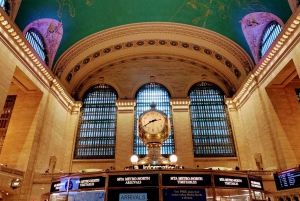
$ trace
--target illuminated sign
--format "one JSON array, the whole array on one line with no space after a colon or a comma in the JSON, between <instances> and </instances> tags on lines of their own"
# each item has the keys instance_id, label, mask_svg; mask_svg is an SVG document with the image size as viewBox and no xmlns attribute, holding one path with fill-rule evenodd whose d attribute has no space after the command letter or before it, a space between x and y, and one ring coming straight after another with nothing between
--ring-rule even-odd
<instances>
[{"instance_id":1,"label":"illuminated sign","mask_svg":"<svg viewBox=\"0 0 300 201\"><path fill-rule=\"evenodd\" d=\"M253 176L254 175L249 175L249 180L250 186L252 189L263 190L264 190L263 186L262 179L261 177Z\"/></svg>"},{"instance_id":2,"label":"illuminated sign","mask_svg":"<svg viewBox=\"0 0 300 201\"><path fill-rule=\"evenodd\" d=\"M206 194L205 189L167 189L167 200L170 201L179 201L183 200L196 201L206 201Z\"/></svg>"},{"instance_id":3,"label":"illuminated sign","mask_svg":"<svg viewBox=\"0 0 300 201\"><path fill-rule=\"evenodd\" d=\"M248 188L248 182L247 178L243 177L226 176L222 175L214 175L214 180L216 188L217 187L223 187L244 188Z\"/></svg>"},{"instance_id":4,"label":"illuminated sign","mask_svg":"<svg viewBox=\"0 0 300 201\"><path fill-rule=\"evenodd\" d=\"M132 176L126 175L118 175L120 176L110 175L109 178L109 187L121 187L140 186L158 186L158 176L157 174L153 175L151 174L149 175L136 175Z\"/></svg>"},{"instance_id":5,"label":"illuminated sign","mask_svg":"<svg viewBox=\"0 0 300 201\"><path fill-rule=\"evenodd\" d=\"M179 174L181 175L173 174L163 174L162 177L162 185L165 186L211 186L211 176L209 175L191 175Z\"/></svg>"},{"instance_id":6,"label":"illuminated sign","mask_svg":"<svg viewBox=\"0 0 300 201\"><path fill-rule=\"evenodd\" d=\"M95 177L79 178L71 178L70 181L69 186L69 190L85 189L88 188L101 188L105 187L105 181L106 177L100 176L99 177Z\"/></svg>"},{"instance_id":7,"label":"illuminated sign","mask_svg":"<svg viewBox=\"0 0 300 201\"><path fill-rule=\"evenodd\" d=\"M149 200L147 198L147 193L120 193L119 196L119 201L145 201Z\"/></svg>"},{"instance_id":8,"label":"illuminated sign","mask_svg":"<svg viewBox=\"0 0 300 201\"><path fill-rule=\"evenodd\" d=\"M50 193L51 192L53 192L66 191L68 187L68 179L65 179L57 182L53 182L51 185Z\"/></svg>"},{"instance_id":9,"label":"illuminated sign","mask_svg":"<svg viewBox=\"0 0 300 201\"><path fill-rule=\"evenodd\" d=\"M276 185L277 190L283 190L287 189L296 188L300 187L300 169L298 168L291 168L293 169L284 170L286 171L279 172L276 174L274 174L274 178Z\"/></svg>"}]
</instances>

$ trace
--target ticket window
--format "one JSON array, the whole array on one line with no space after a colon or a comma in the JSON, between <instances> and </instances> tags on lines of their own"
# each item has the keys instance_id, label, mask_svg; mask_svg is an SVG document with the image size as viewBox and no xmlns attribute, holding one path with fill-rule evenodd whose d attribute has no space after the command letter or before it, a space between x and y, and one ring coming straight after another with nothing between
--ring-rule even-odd
<instances>
[{"instance_id":1,"label":"ticket window","mask_svg":"<svg viewBox=\"0 0 300 201\"><path fill-rule=\"evenodd\" d=\"M249 190L247 189L229 189L221 188L217 188L215 189L216 195L216 200L219 201L250 201L250 197Z\"/></svg>"}]
</instances>

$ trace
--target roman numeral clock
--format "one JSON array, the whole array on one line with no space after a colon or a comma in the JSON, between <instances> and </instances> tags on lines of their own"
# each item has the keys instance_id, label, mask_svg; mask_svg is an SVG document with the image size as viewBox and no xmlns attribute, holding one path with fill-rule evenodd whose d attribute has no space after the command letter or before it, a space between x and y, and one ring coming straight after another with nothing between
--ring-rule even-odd
<instances>
[{"instance_id":1,"label":"roman numeral clock","mask_svg":"<svg viewBox=\"0 0 300 201\"><path fill-rule=\"evenodd\" d=\"M146 111L139 116L138 123L138 135L140 139L144 142L147 147L148 152L147 156L141 159L139 163L146 164L164 164L168 163L168 159L163 157L160 153L161 146L165 140L169 137L170 133L170 121L167 115L163 112L159 110L155 109L156 105L154 102L150 104L151 109Z\"/></svg>"}]
</instances>

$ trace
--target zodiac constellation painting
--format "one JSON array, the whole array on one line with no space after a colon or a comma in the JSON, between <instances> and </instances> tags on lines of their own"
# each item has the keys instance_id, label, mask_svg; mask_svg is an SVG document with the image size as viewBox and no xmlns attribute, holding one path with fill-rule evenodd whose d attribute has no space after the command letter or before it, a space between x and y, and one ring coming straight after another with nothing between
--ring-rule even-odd
<instances>
[{"instance_id":1,"label":"zodiac constellation painting","mask_svg":"<svg viewBox=\"0 0 300 201\"><path fill-rule=\"evenodd\" d=\"M207 19L208 19L210 15L214 15L219 17L219 18L224 20L232 18L231 17L229 10L232 6L237 6L242 9L251 12L258 8L265 10L267 9L258 1L260 0L189 0L186 4L187 7L195 10L199 12L199 16L193 19L193 24L198 24L199 22L203 22L202 26L205 27Z\"/></svg>"},{"instance_id":2,"label":"zodiac constellation painting","mask_svg":"<svg viewBox=\"0 0 300 201\"><path fill-rule=\"evenodd\" d=\"M58 2L59 6L57 13L57 16L61 18L63 13L64 7L64 6L68 7L69 13L71 17L75 17L75 7L74 9L73 1L71 0L55 0ZM89 6L91 6L94 2L96 0L86 0L86 4Z\"/></svg>"}]
</instances>

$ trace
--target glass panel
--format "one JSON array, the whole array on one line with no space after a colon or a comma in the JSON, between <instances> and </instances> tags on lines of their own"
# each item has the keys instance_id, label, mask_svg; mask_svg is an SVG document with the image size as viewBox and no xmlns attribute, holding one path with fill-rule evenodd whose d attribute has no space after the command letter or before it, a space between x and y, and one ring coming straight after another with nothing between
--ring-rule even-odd
<instances>
[{"instance_id":1,"label":"glass panel","mask_svg":"<svg viewBox=\"0 0 300 201\"><path fill-rule=\"evenodd\" d=\"M194 157L235 157L236 155L235 147L229 117L226 111L226 107L224 101L224 95L222 90L218 86L208 82L200 82L192 86L189 92L189 96L191 100L190 108L192 125L192 132L194 151Z\"/></svg>"},{"instance_id":2,"label":"glass panel","mask_svg":"<svg viewBox=\"0 0 300 201\"><path fill-rule=\"evenodd\" d=\"M260 58L264 55L269 48L277 37L282 29L282 28L279 23L275 21L271 21L266 27L263 33L262 38L260 45Z\"/></svg>"},{"instance_id":3,"label":"glass panel","mask_svg":"<svg viewBox=\"0 0 300 201\"><path fill-rule=\"evenodd\" d=\"M5 2L5 0L0 0L0 5L3 9L4 8Z\"/></svg>"},{"instance_id":4,"label":"glass panel","mask_svg":"<svg viewBox=\"0 0 300 201\"><path fill-rule=\"evenodd\" d=\"M140 88L137 93L136 98L135 118L134 141L134 153L140 157L144 157L147 153L147 149L144 143L139 139L137 129L137 121L139 116L145 111L150 109L150 104L155 101L156 105L156 109L162 111L170 118L171 126L171 132L169 137L163 144L161 148L161 153L164 157L168 157L169 155L174 153L174 136L173 131L171 111L170 100L170 95L167 89L163 86L157 83L148 83Z\"/></svg>"},{"instance_id":5,"label":"glass panel","mask_svg":"<svg viewBox=\"0 0 300 201\"><path fill-rule=\"evenodd\" d=\"M35 29L34 28L30 28L26 33L25 36L28 41L32 46L41 58L46 64L48 64L47 53L46 54L45 44L43 40L43 36Z\"/></svg>"},{"instance_id":6,"label":"glass panel","mask_svg":"<svg viewBox=\"0 0 300 201\"><path fill-rule=\"evenodd\" d=\"M116 113L117 109L115 103L117 99L117 92L110 86L105 84L101 84L93 87L88 90L85 94L83 98L83 104L82 111L77 134L76 144L74 158L77 159L111 159L115 157L115 145L116 123Z\"/></svg>"}]
</instances>

